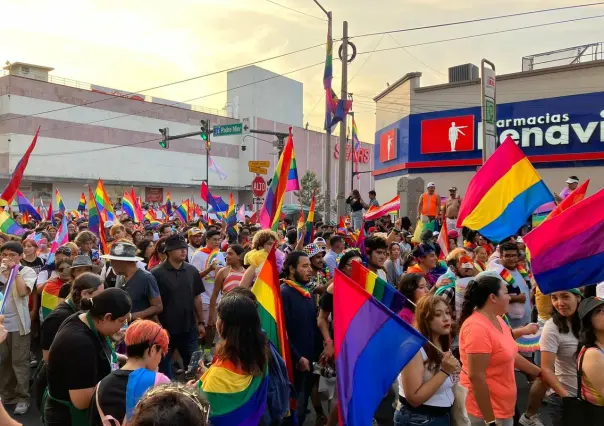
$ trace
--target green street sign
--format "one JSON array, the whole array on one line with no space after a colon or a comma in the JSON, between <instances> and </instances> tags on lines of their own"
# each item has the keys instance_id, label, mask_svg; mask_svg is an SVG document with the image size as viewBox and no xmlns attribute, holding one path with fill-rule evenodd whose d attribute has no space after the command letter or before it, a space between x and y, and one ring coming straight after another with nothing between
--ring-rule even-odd
<instances>
[{"instance_id":1,"label":"green street sign","mask_svg":"<svg viewBox=\"0 0 604 426\"><path fill-rule=\"evenodd\" d=\"M495 125L495 104L492 99L486 97L485 102L485 122L491 124Z\"/></svg>"},{"instance_id":2,"label":"green street sign","mask_svg":"<svg viewBox=\"0 0 604 426\"><path fill-rule=\"evenodd\" d=\"M213 134L216 138L216 136L222 136L242 134L243 127L241 123L237 123L233 124L220 126L215 126L213 129Z\"/></svg>"}]
</instances>

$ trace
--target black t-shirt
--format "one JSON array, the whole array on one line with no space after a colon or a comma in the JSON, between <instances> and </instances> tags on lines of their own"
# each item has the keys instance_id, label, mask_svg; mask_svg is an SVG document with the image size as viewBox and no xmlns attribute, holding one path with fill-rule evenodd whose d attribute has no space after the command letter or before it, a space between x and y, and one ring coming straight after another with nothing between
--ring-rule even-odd
<instances>
[{"instance_id":1,"label":"black t-shirt","mask_svg":"<svg viewBox=\"0 0 604 426\"><path fill-rule=\"evenodd\" d=\"M196 327L196 321L194 304L195 298L205 291L199 272L195 267L185 262L179 269L176 269L167 261L154 268L151 272L156 279L162 300L163 307L163 311L159 316L160 324L171 334L185 333L190 331Z\"/></svg>"},{"instance_id":2,"label":"black t-shirt","mask_svg":"<svg viewBox=\"0 0 604 426\"><path fill-rule=\"evenodd\" d=\"M346 203L350 205L352 211L354 212L359 211L363 209L363 205L359 199L353 199L352 196L349 196L346 201Z\"/></svg>"},{"instance_id":3,"label":"black t-shirt","mask_svg":"<svg viewBox=\"0 0 604 426\"><path fill-rule=\"evenodd\" d=\"M35 274L39 274L45 263L41 258L37 257L32 261L30 262L22 258L20 262L22 266L27 266L33 269L37 273Z\"/></svg>"},{"instance_id":4,"label":"black t-shirt","mask_svg":"<svg viewBox=\"0 0 604 426\"><path fill-rule=\"evenodd\" d=\"M66 319L75 313L75 311L67 302L63 301L56 307L42 323L40 339L41 341L41 350L49 350L54 339L60 327Z\"/></svg>"},{"instance_id":5,"label":"black t-shirt","mask_svg":"<svg viewBox=\"0 0 604 426\"><path fill-rule=\"evenodd\" d=\"M111 372L110 357L110 350L92 330L80 320L78 315L73 315L64 322L51 345L47 367L48 391L53 398L65 401L70 401L69 390L85 389L94 387L103 378ZM46 405L45 416L54 424L71 425L71 419L68 407L50 400Z\"/></svg>"},{"instance_id":6,"label":"black t-shirt","mask_svg":"<svg viewBox=\"0 0 604 426\"><path fill-rule=\"evenodd\" d=\"M116 282L116 285L129 293L132 301L132 314L145 310L151 306L150 300L160 296L160 294L157 282L154 276L149 272L139 269L138 269L132 277L125 284L119 285L120 281L123 282L124 278Z\"/></svg>"},{"instance_id":7,"label":"black t-shirt","mask_svg":"<svg viewBox=\"0 0 604 426\"><path fill-rule=\"evenodd\" d=\"M100 391L99 396L99 403L104 414L112 416L121 423L126 414L126 397L128 381L129 376L132 370L116 370L103 379L99 386ZM102 424L96 402L96 390L93 394L89 415L91 426L101 426Z\"/></svg>"},{"instance_id":8,"label":"black t-shirt","mask_svg":"<svg viewBox=\"0 0 604 426\"><path fill-rule=\"evenodd\" d=\"M61 287L58 294L58 297L64 299L68 297L71 291L72 285L71 283L66 283L61 286Z\"/></svg>"},{"instance_id":9,"label":"black t-shirt","mask_svg":"<svg viewBox=\"0 0 604 426\"><path fill-rule=\"evenodd\" d=\"M330 292L325 291L321 296L319 300L319 306L322 310L326 312L333 313L333 294L329 293Z\"/></svg>"}]
</instances>

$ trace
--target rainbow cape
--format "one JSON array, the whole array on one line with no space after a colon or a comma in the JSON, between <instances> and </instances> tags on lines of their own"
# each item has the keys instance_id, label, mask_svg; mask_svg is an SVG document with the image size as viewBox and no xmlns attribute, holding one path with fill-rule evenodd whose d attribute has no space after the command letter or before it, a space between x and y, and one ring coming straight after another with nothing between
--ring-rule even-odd
<instances>
[{"instance_id":1,"label":"rainbow cape","mask_svg":"<svg viewBox=\"0 0 604 426\"><path fill-rule=\"evenodd\" d=\"M426 342L426 339L394 313L340 271L335 271L333 302L333 319L337 389L341 425L350 426L360 426L371 425L374 414L383 398L400 372Z\"/></svg>"},{"instance_id":2,"label":"rainbow cape","mask_svg":"<svg viewBox=\"0 0 604 426\"><path fill-rule=\"evenodd\" d=\"M507 138L474 176L470 182L458 215L457 228L465 227L478 231L488 239L498 242L503 240L507 237L515 234L538 207L553 200L553 196L529 160L515 143L509 135Z\"/></svg>"},{"instance_id":3,"label":"rainbow cape","mask_svg":"<svg viewBox=\"0 0 604 426\"><path fill-rule=\"evenodd\" d=\"M268 384L268 368L262 376L252 376L236 367L231 361L218 360L207 370L198 382L198 387L206 397L210 405L210 421L213 426L257 426L266 409Z\"/></svg>"},{"instance_id":4,"label":"rainbow cape","mask_svg":"<svg viewBox=\"0 0 604 426\"><path fill-rule=\"evenodd\" d=\"M5 234L10 235L20 236L26 231L4 210L0 210L0 231Z\"/></svg>"},{"instance_id":5,"label":"rainbow cape","mask_svg":"<svg viewBox=\"0 0 604 426\"><path fill-rule=\"evenodd\" d=\"M299 190L299 185L297 177L297 171L291 173L291 168L296 166L294 154L294 146L293 137L290 132L289 137L282 154L280 157L269 188L266 195L265 201L260 212L258 222L265 228L269 228L276 231L278 227L280 215L286 191Z\"/></svg>"},{"instance_id":6,"label":"rainbow cape","mask_svg":"<svg viewBox=\"0 0 604 426\"><path fill-rule=\"evenodd\" d=\"M378 277L378 275L368 269L361 264L361 262L352 262L352 276L354 281L375 298L393 312L398 313L403 309L407 300L397 289L386 281Z\"/></svg>"},{"instance_id":7,"label":"rainbow cape","mask_svg":"<svg viewBox=\"0 0 604 426\"><path fill-rule=\"evenodd\" d=\"M543 222L540 226L529 233L523 238L531 254L531 265L534 278L543 294L604 282L604 223L604 189L600 191L565 210L560 214Z\"/></svg>"}]
</instances>

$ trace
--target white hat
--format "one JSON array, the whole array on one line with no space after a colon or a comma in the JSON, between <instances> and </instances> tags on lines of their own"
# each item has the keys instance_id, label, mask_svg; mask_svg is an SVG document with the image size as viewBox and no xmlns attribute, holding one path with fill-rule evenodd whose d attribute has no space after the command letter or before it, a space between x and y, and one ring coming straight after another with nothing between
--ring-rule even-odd
<instances>
[{"instance_id":1,"label":"white hat","mask_svg":"<svg viewBox=\"0 0 604 426\"><path fill-rule=\"evenodd\" d=\"M433 237L439 236L440 234L440 232L438 231L434 231L433 233Z\"/></svg>"},{"instance_id":2,"label":"white hat","mask_svg":"<svg viewBox=\"0 0 604 426\"><path fill-rule=\"evenodd\" d=\"M570 176L565 182L565 183L570 184L575 183L579 183L579 181L577 177L575 176Z\"/></svg>"},{"instance_id":3,"label":"white hat","mask_svg":"<svg viewBox=\"0 0 604 426\"><path fill-rule=\"evenodd\" d=\"M114 222L110 220L104 222L104 227L107 228L111 228L114 224Z\"/></svg>"},{"instance_id":4,"label":"white hat","mask_svg":"<svg viewBox=\"0 0 604 426\"><path fill-rule=\"evenodd\" d=\"M111 246L109 255L103 255L99 257L110 260L127 261L134 262L144 260L136 255L137 248L134 244L123 242L116 242Z\"/></svg>"},{"instance_id":5,"label":"white hat","mask_svg":"<svg viewBox=\"0 0 604 426\"><path fill-rule=\"evenodd\" d=\"M430 182L427 184L427 188L434 187L436 186L434 182Z\"/></svg>"}]
</instances>

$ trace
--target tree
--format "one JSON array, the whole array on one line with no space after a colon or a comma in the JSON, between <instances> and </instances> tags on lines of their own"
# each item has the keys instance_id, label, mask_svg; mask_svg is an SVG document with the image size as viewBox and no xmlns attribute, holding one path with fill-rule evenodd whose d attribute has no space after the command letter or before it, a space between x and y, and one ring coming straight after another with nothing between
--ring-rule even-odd
<instances>
[{"instance_id":1,"label":"tree","mask_svg":"<svg viewBox=\"0 0 604 426\"><path fill-rule=\"evenodd\" d=\"M299 203L303 206L309 207L314 193L316 197L316 211L320 212L324 212L324 196L321 187L321 183L317 175L313 172L307 170L300 181L300 191L295 191L294 194L298 199Z\"/></svg>"}]
</instances>

